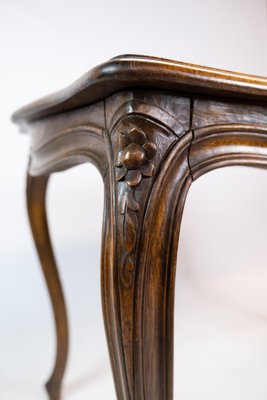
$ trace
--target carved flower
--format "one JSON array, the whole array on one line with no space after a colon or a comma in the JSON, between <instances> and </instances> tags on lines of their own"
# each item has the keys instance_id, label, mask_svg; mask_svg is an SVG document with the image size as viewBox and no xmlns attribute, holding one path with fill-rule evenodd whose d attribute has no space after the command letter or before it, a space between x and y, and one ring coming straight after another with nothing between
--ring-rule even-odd
<instances>
[{"instance_id":1,"label":"carved flower","mask_svg":"<svg viewBox=\"0 0 267 400\"><path fill-rule=\"evenodd\" d=\"M116 172L116 180L120 181L124 179L130 187L136 186L140 183L142 176L151 177L154 172L154 165L151 160L155 157L157 150L155 145L147 140L145 133L137 128L133 128L127 133L120 133L119 138L119 145L118 158L115 166L117 167Z\"/></svg>"}]
</instances>

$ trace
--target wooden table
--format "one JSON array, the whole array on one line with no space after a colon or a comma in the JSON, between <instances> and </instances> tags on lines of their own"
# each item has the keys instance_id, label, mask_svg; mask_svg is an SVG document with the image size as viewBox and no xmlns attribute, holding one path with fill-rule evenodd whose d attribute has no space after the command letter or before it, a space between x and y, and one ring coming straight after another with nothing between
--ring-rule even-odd
<instances>
[{"instance_id":1,"label":"wooden table","mask_svg":"<svg viewBox=\"0 0 267 400\"><path fill-rule=\"evenodd\" d=\"M68 341L67 314L60 282L48 232L45 207L45 194L50 174L86 162L92 162L102 174L105 190L105 204L103 227L101 276L103 313L117 396L118 400L171 400L173 396L173 317L176 259L180 225L186 196L191 183L203 174L216 168L232 165L267 167L267 79L259 77L223 71L174 61L142 56L124 55L115 58L93 69L67 88L19 110L13 116L13 120L32 136L27 185L28 212L33 235L53 306L57 336L57 353L55 367L46 387L51 400L58 400L67 359Z\"/></svg>"}]
</instances>

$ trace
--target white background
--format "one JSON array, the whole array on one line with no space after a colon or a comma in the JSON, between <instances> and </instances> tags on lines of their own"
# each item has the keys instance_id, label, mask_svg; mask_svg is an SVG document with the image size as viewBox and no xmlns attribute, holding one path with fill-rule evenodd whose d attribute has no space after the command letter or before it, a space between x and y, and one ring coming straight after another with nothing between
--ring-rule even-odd
<instances>
[{"instance_id":1,"label":"white background","mask_svg":"<svg viewBox=\"0 0 267 400\"><path fill-rule=\"evenodd\" d=\"M24 195L25 179L29 143L26 135L18 134L17 128L10 121L10 115L17 108L39 97L64 87L95 65L119 54L130 53L152 55L216 67L267 76L267 5L265 0L212 0L118 1L0 0L0 125L1 129L0 210L0 398L4 400L28 400L47 399L42 385L52 368L54 353L54 334L50 306L27 224ZM263 170L236 167L217 170L199 179L190 189L182 223L177 280L175 354L175 399L184 400L252 400L266 400L267 392L267 173ZM103 198L102 180L93 166L84 165L52 177L48 195L49 218L70 314L72 342L70 359L64 389L64 400L115 399L101 316L99 276L100 241Z\"/></svg>"}]
</instances>

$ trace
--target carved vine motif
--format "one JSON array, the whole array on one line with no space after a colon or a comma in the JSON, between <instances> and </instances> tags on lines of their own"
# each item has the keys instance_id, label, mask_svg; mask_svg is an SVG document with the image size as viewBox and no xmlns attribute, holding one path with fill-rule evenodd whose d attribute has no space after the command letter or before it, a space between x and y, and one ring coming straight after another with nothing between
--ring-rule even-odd
<instances>
[{"instance_id":1,"label":"carved vine motif","mask_svg":"<svg viewBox=\"0 0 267 400\"><path fill-rule=\"evenodd\" d=\"M135 268L135 248L137 240L138 224L138 218L136 213L139 211L139 203L135 200L134 193L130 190L123 196L120 213L123 217L123 228L122 230L124 251L121 260L121 275L122 281L125 287L130 287L132 282L132 273Z\"/></svg>"},{"instance_id":2,"label":"carved vine motif","mask_svg":"<svg viewBox=\"0 0 267 400\"><path fill-rule=\"evenodd\" d=\"M143 177L152 177L154 173L155 167L153 160L157 152L155 144L149 141L145 133L141 129L134 128L127 132L119 132L118 143L117 159L115 163L116 171L116 181L125 181L127 185L124 189L124 192L119 201L119 207L120 213L123 217L123 230L122 228L124 252L121 261L122 281L125 287L130 287L132 282L132 273L135 268L135 248L137 240L138 224L137 212L139 211L140 206L135 197L135 192L136 188L141 182Z\"/></svg>"}]
</instances>

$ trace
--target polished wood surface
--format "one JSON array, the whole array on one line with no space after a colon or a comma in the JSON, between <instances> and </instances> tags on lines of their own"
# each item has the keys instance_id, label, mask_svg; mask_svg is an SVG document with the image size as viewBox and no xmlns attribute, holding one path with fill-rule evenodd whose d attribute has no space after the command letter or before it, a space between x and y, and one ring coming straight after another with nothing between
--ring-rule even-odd
<instances>
[{"instance_id":1,"label":"polished wood surface","mask_svg":"<svg viewBox=\"0 0 267 400\"><path fill-rule=\"evenodd\" d=\"M203 174L216 168L234 164L267 168L267 79L166 60L140 56L120 56L94 69L68 88L24 108L14 114L13 119L32 135L27 188L30 223L54 309L57 334L57 355L54 371L49 381L48 390L51 400L58 400L67 357L68 340L66 311L63 296L49 237L45 213L45 195L46 185L50 174L86 162L92 162L102 175L105 189L105 204L103 224L101 275L103 314L117 396L118 400L171 400L173 396L173 333L175 272L180 225L187 193L193 181Z\"/></svg>"},{"instance_id":2,"label":"polished wood surface","mask_svg":"<svg viewBox=\"0 0 267 400\"><path fill-rule=\"evenodd\" d=\"M160 88L164 90L182 91L196 93L212 94L212 95L250 98L256 100L266 100L267 82L266 78L227 71L201 66L153 57L133 55L123 55L114 58L98 66L91 70L65 89L37 101L13 114L13 122L29 121L92 104L118 91L133 87Z\"/></svg>"},{"instance_id":3,"label":"polished wood surface","mask_svg":"<svg viewBox=\"0 0 267 400\"><path fill-rule=\"evenodd\" d=\"M68 346L68 332L67 315L65 303L60 281L53 252L47 223L45 203L46 190L49 176L32 177L28 174L27 179L27 202L29 218L32 231L43 272L47 285L52 303L55 321L57 338L57 347L58 349L54 369L50 378L46 385L51 400L55 400L59 398L60 386L65 370L67 360Z\"/></svg>"}]
</instances>

